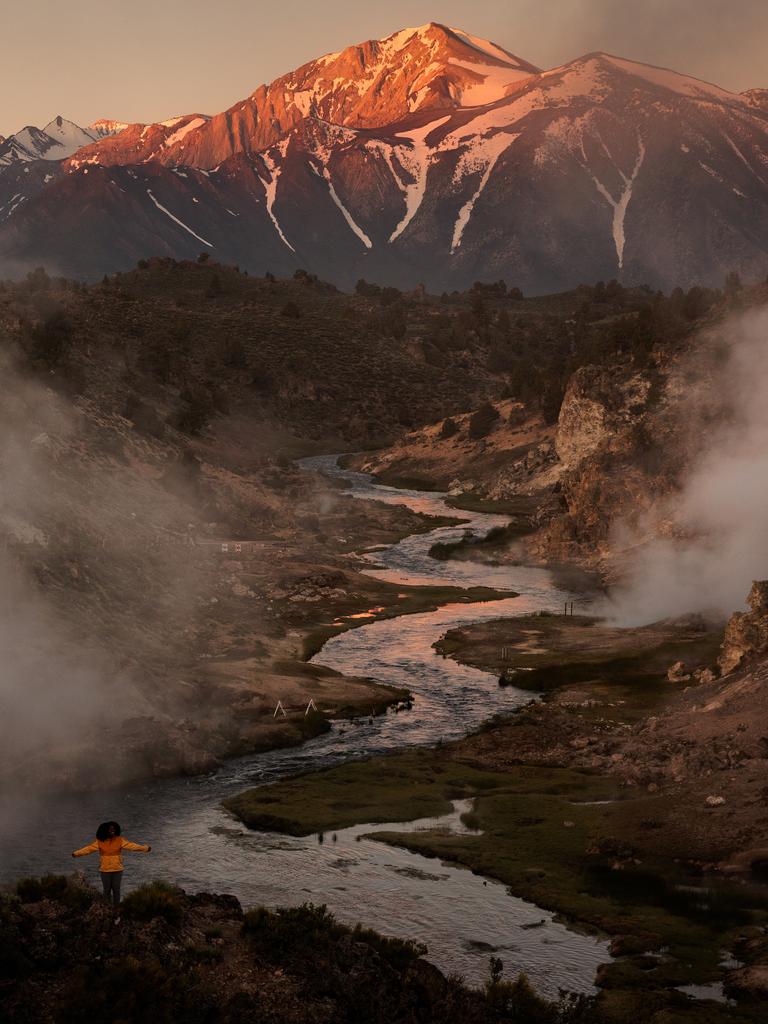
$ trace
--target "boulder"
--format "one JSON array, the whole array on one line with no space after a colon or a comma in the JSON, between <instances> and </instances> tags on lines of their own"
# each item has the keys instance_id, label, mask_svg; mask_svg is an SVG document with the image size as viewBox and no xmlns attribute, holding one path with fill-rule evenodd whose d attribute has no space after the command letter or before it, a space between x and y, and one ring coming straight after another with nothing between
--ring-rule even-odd
<instances>
[{"instance_id":1,"label":"boulder","mask_svg":"<svg viewBox=\"0 0 768 1024\"><path fill-rule=\"evenodd\" d=\"M686 682L691 680L691 674L687 672L683 661L677 661L667 670L667 680L674 683Z\"/></svg>"},{"instance_id":2,"label":"boulder","mask_svg":"<svg viewBox=\"0 0 768 1024\"><path fill-rule=\"evenodd\" d=\"M693 679L698 683L703 685L714 681L717 677L714 671L711 668L707 667L694 670L693 675Z\"/></svg>"}]
</instances>

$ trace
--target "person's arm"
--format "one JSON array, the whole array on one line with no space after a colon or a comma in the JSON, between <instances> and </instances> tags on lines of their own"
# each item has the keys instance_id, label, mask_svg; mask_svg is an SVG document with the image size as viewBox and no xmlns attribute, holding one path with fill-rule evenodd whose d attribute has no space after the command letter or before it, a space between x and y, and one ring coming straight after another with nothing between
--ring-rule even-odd
<instances>
[{"instance_id":1,"label":"person's arm","mask_svg":"<svg viewBox=\"0 0 768 1024\"><path fill-rule=\"evenodd\" d=\"M147 844L139 844L123 839L122 844L122 849L130 851L141 852L147 853L151 851L151 846Z\"/></svg>"},{"instance_id":2,"label":"person's arm","mask_svg":"<svg viewBox=\"0 0 768 1024\"><path fill-rule=\"evenodd\" d=\"M78 857L88 855L98 851L98 841L95 840L91 843L78 850L72 852L72 857Z\"/></svg>"}]
</instances>

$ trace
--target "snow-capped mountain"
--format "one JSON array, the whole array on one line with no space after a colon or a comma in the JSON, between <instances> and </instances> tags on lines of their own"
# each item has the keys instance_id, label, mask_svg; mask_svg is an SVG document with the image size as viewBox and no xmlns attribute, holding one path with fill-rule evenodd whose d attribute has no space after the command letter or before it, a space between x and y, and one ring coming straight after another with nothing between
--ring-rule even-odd
<instances>
[{"instance_id":1,"label":"snow-capped mountain","mask_svg":"<svg viewBox=\"0 0 768 1024\"><path fill-rule=\"evenodd\" d=\"M132 163L138 164L153 161L168 163L168 153L179 153L179 161L184 149L184 141L189 134L206 125L211 120L207 114L189 114L175 117L158 123L122 125L118 132L113 132L80 149L73 158L70 167L75 168L90 164L110 165ZM180 162L174 159L171 163Z\"/></svg>"},{"instance_id":2,"label":"snow-capped mountain","mask_svg":"<svg viewBox=\"0 0 768 1024\"><path fill-rule=\"evenodd\" d=\"M100 119L87 126L86 132L91 136L91 140L98 140L116 135L129 127L129 123L110 119Z\"/></svg>"},{"instance_id":3,"label":"snow-capped mountain","mask_svg":"<svg viewBox=\"0 0 768 1024\"><path fill-rule=\"evenodd\" d=\"M331 123L360 128L375 128L396 122L414 111L447 110L496 102L539 69L492 43L436 23L397 32L386 39L359 44L319 58L265 86L260 86L251 96L210 119L190 114L173 137L147 143L128 135L86 149L77 160L110 164L130 162L138 152L138 163L151 158L167 165L189 164L209 169L238 152L258 152L310 115Z\"/></svg>"},{"instance_id":4,"label":"snow-capped mountain","mask_svg":"<svg viewBox=\"0 0 768 1024\"><path fill-rule=\"evenodd\" d=\"M133 125L77 151L51 175L15 180L5 202L0 194L0 248L17 263L48 259L78 275L93 277L153 254L193 257L203 250L256 272L290 273L300 266L348 286L361 277L409 287L419 280L439 290L502 278L529 291L553 290L603 278L663 287L720 281L733 268L751 279L768 272L768 115L760 90L738 95L678 73L595 52L543 73L495 44L437 25L426 25L315 60L212 119L192 114L157 125Z\"/></svg>"},{"instance_id":5,"label":"snow-capped mountain","mask_svg":"<svg viewBox=\"0 0 768 1024\"><path fill-rule=\"evenodd\" d=\"M16 162L28 162L36 160L59 161L69 158L81 148L122 128L117 122L98 122L86 130L59 115L51 121L42 129L32 126L28 126L4 140L0 139L0 168Z\"/></svg>"}]
</instances>

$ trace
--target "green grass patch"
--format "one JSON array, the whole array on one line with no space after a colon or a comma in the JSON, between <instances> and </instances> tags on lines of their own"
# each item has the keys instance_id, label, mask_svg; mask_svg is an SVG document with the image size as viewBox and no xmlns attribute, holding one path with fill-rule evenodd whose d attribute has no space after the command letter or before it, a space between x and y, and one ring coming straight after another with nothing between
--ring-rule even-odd
<instances>
[{"instance_id":1,"label":"green grass patch","mask_svg":"<svg viewBox=\"0 0 768 1024\"><path fill-rule=\"evenodd\" d=\"M502 499L490 499L482 496L469 493L451 496L444 499L447 505L458 510L495 514L518 514L522 511L530 511L530 501L526 502L520 498Z\"/></svg>"},{"instance_id":2,"label":"green grass patch","mask_svg":"<svg viewBox=\"0 0 768 1024\"><path fill-rule=\"evenodd\" d=\"M476 873L503 881L515 895L594 929L625 937L637 951L666 949L664 957L649 964L629 966L609 984L656 989L718 978L720 953L740 929L768 919L768 902L757 893L725 884L699 892L670 854L669 860L637 864L632 842L633 831L648 813L653 797L630 800L613 779L570 769L520 766L501 772L484 770L454 756L450 747L367 760L254 789L225 801L225 805L250 827L301 835L326 832L355 824L406 821L449 813L452 799L474 798L473 807L462 820L476 831L470 835L433 831L372 833L370 838L465 866Z\"/></svg>"},{"instance_id":3,"label":"green grass patch","mask_svg":"<svg viewBox=\"0 0 768 1024\"><path fill-rule=\"evenodd\" d=\"M343 828L362 823L400 822L446 814L452 810L451 800L470 796L501 783L503 777L443 758L431 751L417 751L381 758L375 758L301 776L268 786L254 788L224 801L224 805L251 828L303 835Z\"/></svg>"}]
</instances>

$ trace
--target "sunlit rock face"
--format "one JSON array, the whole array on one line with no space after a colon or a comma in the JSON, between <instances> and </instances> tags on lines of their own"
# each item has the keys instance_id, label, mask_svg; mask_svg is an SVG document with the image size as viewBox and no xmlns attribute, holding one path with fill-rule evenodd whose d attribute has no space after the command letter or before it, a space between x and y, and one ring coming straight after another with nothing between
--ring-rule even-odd
<instances>
[{"instance_id":1,"label":"sunlit rock face","mask_svg":"<svg viewBox=\"0 0 768 1024\"><path fill-rule=\"evenodd\" d=\"M768 115L760 89L739 95L676 73L600 53L589 54L545 72L495 44L434 23L325 55L263 87L222 113L181 115L156 124L123 126L98 121L69 160L46 159L47 173L20 180L0 173L0 257L14 266L46 262L67 273L94 278L154 254L190 257L204 251L257 273L290 274L300 266L348 288L361 277L406 288L420 281L433 291L465 288L476 280L504 280L529 292L550 292L601 279L663 288L721 283L727 272L737 269L748 280L768 273Z\"/></svg>"},{"instance_id":2,"label":"sunlit rock face","mask_svg":"<svg viewBox=\"0 0 768 1024\"><path fill-rule=\"evenodd\" d=\"M747 599L750 611L734 613L727 624L719 663L724 676L742 666L749 659L768 652L768 581L754 581Z\"/></svg>"}]
</instances>

